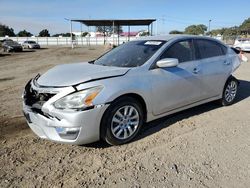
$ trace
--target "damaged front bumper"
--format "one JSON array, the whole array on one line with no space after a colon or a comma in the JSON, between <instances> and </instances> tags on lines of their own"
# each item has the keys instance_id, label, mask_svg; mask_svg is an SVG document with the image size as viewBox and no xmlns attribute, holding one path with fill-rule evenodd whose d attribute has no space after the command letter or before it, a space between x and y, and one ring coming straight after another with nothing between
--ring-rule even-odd
<instances>
[{"instance_id":1,"label":"damaged front bumper","mask_svg":"<svg viewBox=\"0 0 250 188\"><path fill-rule=\"evenodd\" d=\"M56 111L49 114L44 114L35 112L27 105L23 104L23 111L27 120L27 122L32 131L42 138L51 140L62 143L69 143L78 145L85 144L97 141L100 139L100 128L101 118L108 105L97 107L89 110L76 112L62 112Z\"/></svg>"},{"instance_id":2,"label":"damaged front bumper","mask_svg":"<svg viewBox=\"0 0 250 188\"><path fill-rule=\"evenodd\" d=\"M54 102L63 96L74 91L74 87L60 88L40 88L34 85L33 81L29 82L30 86L26 86L24 94L23 111L29 126L35 134L42 138L47 139L61 143L67 143L79 145L94 142L100 140L100 127L101 119L104 113L108 106L108 104L100 105L96 105L91 108L83 110L75 111L77 110L64 110L56 109L53 105Z\"/></svg>"}]
</instances>

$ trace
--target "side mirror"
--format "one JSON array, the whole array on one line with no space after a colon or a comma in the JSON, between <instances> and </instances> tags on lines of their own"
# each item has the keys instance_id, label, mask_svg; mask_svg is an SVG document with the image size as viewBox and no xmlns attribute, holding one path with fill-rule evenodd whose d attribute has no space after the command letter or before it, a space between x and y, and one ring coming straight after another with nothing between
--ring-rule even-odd
<instances>
[{"instance_id":1,"label":"side mirror","mask_svg":"<svg viewBox=\"0 0 250 188\"><path fill-rule=\"evenodd\" d=\"M158 61L157 61L156 65L160 68L161 68L176 67L179 63L178 59L174 58L164 58L166 59L162 59Z\"/></svg>"}]
</instances>

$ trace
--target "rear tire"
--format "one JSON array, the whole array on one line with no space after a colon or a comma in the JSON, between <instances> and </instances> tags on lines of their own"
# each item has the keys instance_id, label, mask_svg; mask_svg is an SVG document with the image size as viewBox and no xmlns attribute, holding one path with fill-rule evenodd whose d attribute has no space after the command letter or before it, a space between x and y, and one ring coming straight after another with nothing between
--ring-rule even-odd
<instances>
[{"instance_id":1,"label":"rear tire","mask_svg":"<svg viewBox=\"0 0 250 188\"><path fill-rule=\"evenodd\" d=\"M143 116L143 112L141 104L131 97L123 97L113 101L104 114L101 125L101 138L111 145L119 145L124 144L132 140L138 133L143 123L144 118Z\"/></svg>"},{"instance_id":2,"label":"rear tire","mask_svg":"<svg viewBox=\"0 0 250 188\"><path fill-rule=\"evenodd\" d=\"M235 101L237 95L239 82L238 81L236 78L232 77L230 77L227 81L224 87L223 94L221 101L221 103L223 106L227 106L232 105Z\"/></svg>"}]
</instances>

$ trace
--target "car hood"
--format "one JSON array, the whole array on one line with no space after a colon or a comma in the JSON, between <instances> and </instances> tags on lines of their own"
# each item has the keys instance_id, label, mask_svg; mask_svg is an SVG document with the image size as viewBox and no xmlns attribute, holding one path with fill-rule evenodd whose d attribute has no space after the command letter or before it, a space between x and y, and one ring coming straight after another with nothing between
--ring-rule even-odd
<instances>
[{"instance_id":1,"label":"car hood","mask_svg":"<svg viewBox=\"0 0 250 188\"><path fill-rule=\"evenodd\" d=\"M36 81L38 85L42 86L53 87L63 87L75 85L86 82L92 81L94 80L107 78L112 77L121 76L126 74L130 68L104 66L92 64L85 62L86 63L81 63L67 64L55 66L55 67L49 70L38 78Z\"/></svg>"}]
</instances>

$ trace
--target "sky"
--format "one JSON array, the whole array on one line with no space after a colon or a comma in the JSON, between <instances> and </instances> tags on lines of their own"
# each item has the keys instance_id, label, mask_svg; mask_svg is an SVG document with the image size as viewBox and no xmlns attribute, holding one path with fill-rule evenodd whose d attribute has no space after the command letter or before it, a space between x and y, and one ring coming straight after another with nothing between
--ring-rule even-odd
<instances>
[{"instance_id":1,"label":"sky","mask_svg":"<svg viewBox=\"0 0 250 188\"><path fill-rule=\"evenodd\" d=\"M172 30L183 30L188 26L194 24L201 24L208 25L210 19L211 21L211 29L214 29L239 25L250 16L250 0L211 0L207 1L201 0L190 0L186 1L182 0L104 0L34 0L0 0L0 23L12 27L16 33L24 29L36 35L43 29L48 29L51 34L69 32L70 28L69 22L63 18L76 19L144 19L148 18L157 19L153 26L155 34L160 34L167 33ZM80 31L80 23L73 23L73 31ZM131 31L136 31L142 29L147 29L147 27L131 27ZM123 31L127 31L127 27L123 27ZM87 28L83 26L83 30L87 30ZM89 29L94 31L94 27Z\"/></svg>"}]
</instances>

